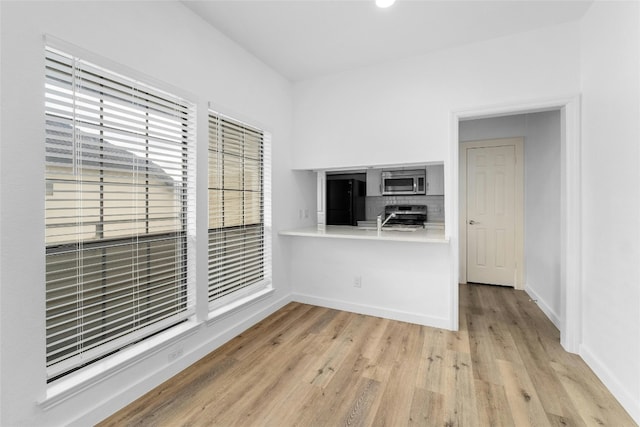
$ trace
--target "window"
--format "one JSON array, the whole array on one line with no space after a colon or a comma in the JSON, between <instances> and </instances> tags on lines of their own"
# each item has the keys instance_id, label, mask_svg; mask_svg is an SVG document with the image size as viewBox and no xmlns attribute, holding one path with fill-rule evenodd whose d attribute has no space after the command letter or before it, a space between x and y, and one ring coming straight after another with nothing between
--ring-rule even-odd
<instances>
[{"instance_id":1,"label":"window","mask_svg":"<svg viewBox=\"0 0 640 427\"><path fill-rule=\"evenodd\" d=\"M268 186L270 180L269 137L263 131L210 111L209 118L209 253L208 297L211 306L219 306L235 298L249 294L270 284L270 233L266 232L270 225L269 215L270 207L270 192Z\"/></svg>"},{"instance_id":2,"label":"window","mask_svg":"<svg viewBox=\"0 0 640 427\"><path fill-rule=\"evenodd\" d=\"M194 226L193 220L191 154L194 141L194 106L182 99L51 48L47 48L45 84L46 226L46 344L47 372L49 381L184 321L194 312L187 238Z\"/></svg>"}]
</instances>

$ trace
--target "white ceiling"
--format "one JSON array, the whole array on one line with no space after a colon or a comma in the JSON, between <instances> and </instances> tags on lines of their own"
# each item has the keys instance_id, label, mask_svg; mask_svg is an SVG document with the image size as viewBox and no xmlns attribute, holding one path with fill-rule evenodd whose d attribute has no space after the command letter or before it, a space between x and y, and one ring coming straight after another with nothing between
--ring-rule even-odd
<instances>
[{"instance_id":1,"label":"white ceiling","mask_svg":"<svg viewBox=\"0 0 640 427\"><path fill-rule=\"evenodd\" d=\"M535 1L523 0L495 1L475 0L469 1L399 0L389 9L378 9L372 0L259 0L211 1L183 0L183 4L223 33L291 81L299 81L349 69L421 54L429 51L536 29L581 19L592 1L571 0Z\"/></svg>"}]
</instances>

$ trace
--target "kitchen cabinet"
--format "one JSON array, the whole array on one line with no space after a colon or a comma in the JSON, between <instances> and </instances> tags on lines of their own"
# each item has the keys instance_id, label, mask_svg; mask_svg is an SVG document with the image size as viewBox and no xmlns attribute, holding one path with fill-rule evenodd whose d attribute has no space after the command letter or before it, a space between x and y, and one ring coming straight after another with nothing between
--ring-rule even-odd
<instances>
[{"instance_id":1,"label":"kitchen cabinet","mask_svg":"<svg viewBox=\"0 0 640 427\"><path fill-rule=\"evenodd\" d=\"M368 169L366 172L366 196L382 196L382 169Z\"/></svg>"},{"instance_id":2,"label":"kitchen cabinet","mask_svg":"<svg viewBox=\"0 0 640 427\"><path fill-rule=\"evenodd\" d=\"M426 195L444 195L444 164L438 164L436 165L428 165L426 168Z\"/></svg>"}]
</instances>

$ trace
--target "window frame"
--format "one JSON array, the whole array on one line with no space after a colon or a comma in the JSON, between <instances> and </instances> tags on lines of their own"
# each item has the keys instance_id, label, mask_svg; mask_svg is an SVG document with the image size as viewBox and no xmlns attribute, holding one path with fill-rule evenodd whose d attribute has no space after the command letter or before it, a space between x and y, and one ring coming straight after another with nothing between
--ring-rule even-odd
<instances>
[{"instance_id":1,"label":"window frame","mask_svg":"<svg viewBox=\"0 0 640 427\"><path fill-rule=\"evenodd\" d=\"M272 252L271 196L271 133L258 126L251 125L245 121L220 112L210 106L207 116L209 131L207 150L209 167L207 173L208 182L207 189L207 210L208 214L207 229L207 244L208 252L207 261L209 273L213 267L210 254L212 249L210 240L212 231L211 224L211 190L216 189L211 187L212 174L211 167L212 161L224 164L224 160L212 158L212 127L211 120L227 121L240 128L244 128L251 132L260 133L262 140L262 146L260 155L261 181L261 238L263 249L261 268L263 277L255 282L241 286L233 291L221 297L215 299L211 299L211 279L208 275L207 292L207 298L210 314L210 318L239 306L272 291L272 268L271 264ZM240 229L247 224L242 224L236 228ZM217 190L224 191L224 187Z\"/></svg>"},{"instance_id":2,"label":"window frame","mask_svg":"<svg viewBox=\"0 0 640 427\"><path fill-rule=\"evenodd\" d=\"M95 364L99 365L102 358L122 360L122 354L114 355L123 351L126 353L140 341L159 342L162 335L168 339L185 330L185 320L188 324L193 321L195 312L195 219L196 201L195 197L196 175L195 165L196 137L196 115L195 104L186 99L193 97L184 92L132 70L127 69L106 59L82 50L51 37L45 37L45 52L49 50L61 53L89 64L96 69L101 69L112 76L116 76L144 88L150 88L157 94L164 94L183 103L189 112L185 119L188 129L181 139L184 145L184 162L182 182L184 187L180 191L182 223L179 231L181 246L185 252L181 260L180 268L184 270L184 282L176 285L185 291L185 309L174 319L162 325L158 324L145 333L131 335L125 340L114 339L117 349L110 351L101 351L101 355L92 358L92 364L86 366L86 362L54 365L56 369L47 368L48 383L54 384L74 375L76 371L95 371ZM62 245L52 245L49 249L53 251L60 250ZM44 113L45 121L49 117L45 109ZM50 194L48 184L46 194ZM119 240L126 240L130 237L124 237ZM132 354L140 351L138 347ZM150 219L147 212L146 219ZM146 240L144 235L141 240Z\"/></svg>"}]
</instances>

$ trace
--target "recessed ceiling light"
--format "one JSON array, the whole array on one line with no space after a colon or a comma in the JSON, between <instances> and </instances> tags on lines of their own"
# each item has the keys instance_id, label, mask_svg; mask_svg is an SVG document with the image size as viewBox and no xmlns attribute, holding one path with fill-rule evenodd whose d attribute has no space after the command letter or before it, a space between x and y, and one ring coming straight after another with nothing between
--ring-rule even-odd
<instances>
[{"instance_id":1,"label":"recessed ceiling light","mask_svg":"<svg viewBox=\"0 0 640 427\"><path fill-rule=\"evenodd\" d=\"M395 0L376 0L376 5L380 8L385 8L389 7L394 4Z\"/></svg>"}]
</instances>

